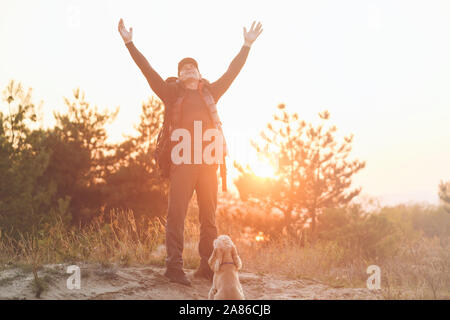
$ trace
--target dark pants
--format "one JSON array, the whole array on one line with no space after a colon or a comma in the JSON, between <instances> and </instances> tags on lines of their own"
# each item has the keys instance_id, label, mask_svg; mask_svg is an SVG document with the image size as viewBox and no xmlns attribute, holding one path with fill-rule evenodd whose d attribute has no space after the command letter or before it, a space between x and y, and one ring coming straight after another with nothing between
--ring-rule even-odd
<instances>
[{"instance_id":1,"label":"dark pants","mask_svg":"<svg viewBox=\"0 0 450 320\"><path fill-rule=\"evenodd\" d=\"M217 196L218 186L217 171L218 165L194 164L181 164L172 166L170 176L170 185L168 203L168 210L166 228L166 248L167 252L166 265L167 268L182 269L183 265L182 255L184 244L184 224L188 206L193 194L194 189L196 191L199 210L200 232L199 252L201 259L201 263L206 263L212 253L213 247L213 242L217 236L217 229L215 223L215 213L217 205Z\"/></svg>"}]
</instances>

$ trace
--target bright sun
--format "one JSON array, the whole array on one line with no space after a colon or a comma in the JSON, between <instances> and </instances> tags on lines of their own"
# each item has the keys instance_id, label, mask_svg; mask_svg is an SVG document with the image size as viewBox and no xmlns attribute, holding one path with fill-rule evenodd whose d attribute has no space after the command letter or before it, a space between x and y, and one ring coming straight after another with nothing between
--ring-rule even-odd
<instances>
[{"instance_id":1,"label":"bright sun","mask_svg":"<svg viewBox=\"0 0 450 320\"><path fill-rule=\"evenodd\" d=\"M270 160L263 157L260 157L248 141L251 139L253 140L255 139L254 135L249 135L249 132L238 132L237 129L235 135L229 134L227 141L231 151L230 158L231 162L235 161L245 168L248 165L255 175L264 178L271 178L275 177L277 170L277 166L273 164ZM231 168L231 175L236 177L238 176L238 172Z\"/></svg>"},{"instance_id":2,"label":"bright sun","mask_svg":"<svg viewBox=\"0 0 450 320\"><path fill-rule=\"evenodd\" d=\"M254 161L256 162L250 163L250 166L256 175L260 177L274 177L276 172L274 167L270 164L266 162L258 161Z\"/></svg>"}]
</instances>

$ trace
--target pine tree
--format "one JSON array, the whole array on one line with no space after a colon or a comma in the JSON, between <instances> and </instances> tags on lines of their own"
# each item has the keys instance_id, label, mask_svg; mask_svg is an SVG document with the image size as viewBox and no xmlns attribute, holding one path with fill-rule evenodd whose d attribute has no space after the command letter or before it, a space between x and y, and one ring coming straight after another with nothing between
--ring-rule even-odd
<instances>
[{"instance_id":1,"label":"pine tree","mask_svg":"<svg viewBox=\"0 0 450 320\"><path fill-rule=\"evenodd\" d=\"M306 222L310 223L313 235L315 235L317 215L322 213L323 209L345 205L361 192L360 188L350 190L352 176L360 170L365 167L365 163L357 160L350 161L347 159L351 150L353 135L344 137L343 142L338 144L335 137L337 129L335 125L325 129L325 122L329 120L329 111L318 113L322 123L317 126L299 119L298 113L289 114L285 109L285 104L280 104L278 108L281 115L274 114L274 123L267 123L267 130L261 132L261 137L265 141L261 144L252 141L252 145L260 156L269 159L273 163L278 163L276 176L261 183L254 183L255 177L251 178L251 173L239 166L242 176L236 183L240 193L247 197L252 196L266 202L268 206L280 209L285 218L285 226L288 233L295 235L302 229ZM253 178L253 183L248 180Z\"/></svg>"},{"instance_id":2,"label":"pine tree","mask_svg":"<svg viewBox=\"0 0 450 320\"><path fill-rule=\"evenodd\" d=\"M114 121L119 109L112 111L107 110L99 111L97 106L93 106L86 101L84 93L78 88L73 91L73 99L63 98L68 109L66 113L53 112L56 122L55 127L49 130L49 137L47 141L47 146L52 152L49 164L44 176L47 181L55 181L57 188L57 194L58 198L70 197L70 210L74 223L86 222L94 217L104 203L104 190L105 180L113 166L114 160L111 156L115 146L107 143L107 135L105 125Z\"/></svg>"},{"instance_id":3,"label":"pine tree","mask_svg":"<svg viewBox=\"0 0 450 320\"><path fill-rule=\"evenodd\" d=\"M0 228L13 236L18 236L18 233L30 232L33 228L37 229L50 218L49 214L51 206L50 204L56 192L54 183L42 184L40 180L48 166L51 152L45 145L48 134L39 126L36 107L32 100L32 89L25 90L21 84L11 80L3 93L3 102L0 106L0 217Z\"/></svg>"},{"instance_id":4,"label":"pine tree","mask_svg":"<svg viewBox=\"0 0 450 320\"><path fill-rule=\"evenodd\" d=\"M152 96L148 101L142 104L142 111L139 125L134 128L138 131L136 136L128 136L124 142L117 146L113 157L115 165L114 169L106 179L106 210L108 211L112 208L132 209L135 215L139 217L144 215L149 216L161 216L165 214L167 206L167 197L168 183L161 180L157 174L155 161L153 156L156 143L157 134L162 127L164 106L160 100Z\"/></svg>"}]
</instances>

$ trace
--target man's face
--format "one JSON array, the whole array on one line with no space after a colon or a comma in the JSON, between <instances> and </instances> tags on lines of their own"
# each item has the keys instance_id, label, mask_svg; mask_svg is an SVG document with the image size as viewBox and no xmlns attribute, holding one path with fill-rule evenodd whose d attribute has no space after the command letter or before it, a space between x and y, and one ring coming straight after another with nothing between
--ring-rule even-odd
<instances>
[{"instance_id":1,"label":"man's face","mask_svg":"<svg viewBox=\"0 0 450 320\"><path fill-rule=\"evenodd\" d=\"M181 68L179 77L181 81L192 80L200 80L201 76L198 70L193 63L185 63Z\"/></svg>"}]
</instances>

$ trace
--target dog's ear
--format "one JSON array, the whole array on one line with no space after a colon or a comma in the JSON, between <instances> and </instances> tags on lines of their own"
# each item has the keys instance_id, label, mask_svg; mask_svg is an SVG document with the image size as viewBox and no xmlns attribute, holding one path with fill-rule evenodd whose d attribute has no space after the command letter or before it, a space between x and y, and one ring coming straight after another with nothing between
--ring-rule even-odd
<instances>
[{"instance_id":1,"label":"dog's ear","mask_svg":"<svg viewBox=\"0 0 450 320\"><path fill-rule=\"evenodd\" d=\"M220 250L216 248L215 247L211 256L208 261L208 263L212 271L217 272L219 271L221 263L222 263L222 256L221 252L218 251Z\"/></svg>"},{"instance_id":2,"label":"dog's ear","mask_svg":"<svg viewBox=\"0 0 450 320\"><path fill-rule=\"evenodd\" d=\"M240 270L242 267L242 262L237 252L237 250L235 246L233 244L232 253L232 258L235 265L238 270Z\"/></svg>"}]
</instances>

